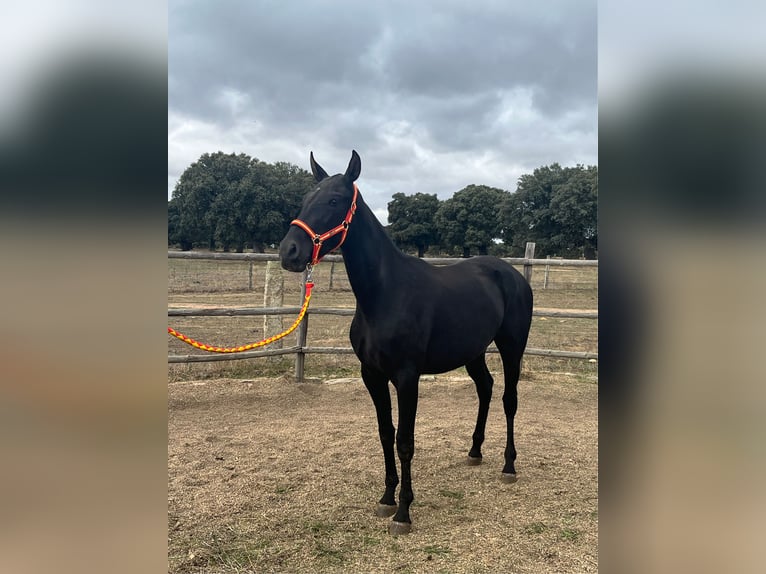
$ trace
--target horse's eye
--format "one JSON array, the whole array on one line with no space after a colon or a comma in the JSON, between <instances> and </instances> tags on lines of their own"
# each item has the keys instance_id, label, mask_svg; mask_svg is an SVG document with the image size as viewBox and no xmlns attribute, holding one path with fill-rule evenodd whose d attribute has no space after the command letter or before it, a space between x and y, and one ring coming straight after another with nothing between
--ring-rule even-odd
<instances>
[{"instance_id":1,"label":"horse's eye","mask_svg":"<svg viewBox=\"0 0 766 574\"><path fill-rule=\"evenodd\" d=\"M331 206L336 206L337 204L337 199L333 198L334 199L331 199L329 203L330 203Z\"/></svg>"}]
</instances>

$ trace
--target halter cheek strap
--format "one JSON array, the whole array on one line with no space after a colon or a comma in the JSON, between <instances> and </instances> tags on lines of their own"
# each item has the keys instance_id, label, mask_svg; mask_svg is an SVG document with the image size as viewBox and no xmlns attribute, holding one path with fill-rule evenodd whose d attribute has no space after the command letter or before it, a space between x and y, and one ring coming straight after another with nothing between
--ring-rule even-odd
<instances>
[{"instance_id":1,"label":"halter cheek strap","mask_svg":"<svg viewBox=\"0 0 766 574\"><path fill-rule=\"evenodd\" d=\"M341 247L345 240L347 235L349 226L355 213L357 205L358 187L354 182L354 192L351 205L343 221L339 225L320 235L314 232L310 226L300 219L296 219L291 222L291 225L295 225L305 231L311 237L313 244L313 250L311 264L313 266L317 264L324 256L320 257L319 253L324 242L328 239L338 234L342 234L340 242L325 255L331 253Z\"/></svg>"}]
</instances>

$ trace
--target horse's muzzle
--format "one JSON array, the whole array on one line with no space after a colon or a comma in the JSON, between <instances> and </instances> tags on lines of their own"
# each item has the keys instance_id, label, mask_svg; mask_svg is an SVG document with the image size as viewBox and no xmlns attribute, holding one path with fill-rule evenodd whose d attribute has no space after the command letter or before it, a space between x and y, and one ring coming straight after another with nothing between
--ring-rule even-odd
<instances>
[{"instance_id":1,"label":"horse's muzzle","mask_svg":"<svg viewBox=\"0 0 766 574\"><path fill-rule=\"evenodd\" d=\"M280 244L279 249L279 253L281 265L285 270L293 272L301 272L305 269L309 259L307 255L301 253L300 247L297 241L287 236L283 240Z\"/></svg>"}]
</instances>

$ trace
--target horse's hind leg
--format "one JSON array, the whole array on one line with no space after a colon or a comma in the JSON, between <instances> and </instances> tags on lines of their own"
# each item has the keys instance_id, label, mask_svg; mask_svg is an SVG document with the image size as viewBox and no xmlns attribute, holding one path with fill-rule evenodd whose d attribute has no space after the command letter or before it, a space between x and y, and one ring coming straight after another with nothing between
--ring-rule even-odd
<instances>
[{"instance_id":1,"label":"horse's hind leg","mask_svg":"<svg viewBox=\"0 0 766 574\"><path fill-rule=\"evenodd\" d=\"M480 464L482 460L481 447L485 438L485 430L490 403L492 395L493 379L487 367L484 354L466 364L466 370L475 383L479 402L478 412L476 426L472 438L472 446L468 455L468 464L473 465Z\"/></svg>"},{"instance_id":2,"label":"horse's hind leg","mask_svg":"<svg viewBox=\"0 0 766 574\"><path fill-rule=\"evenodd\" d=\"M385 490L376 510L376 514L381 517L393 516L397 509L395 494L396 488L399 483L394 450L395 430L393 425L390 393L387 376L371 368L362 365L361 371L363 380L373 401L376 410L380 441L383 449L385 466Z\"/></svg>"},{"instance_id":3,"label":"horse's hind leg","mask_svg":"<svg viewBox=\"0 0 766 574\"><path fill-rule=\"evenodd\" d=\"M523 349L519 351L519 346L512 341L496 340L496 343L502 357L505 383L503 402L507 426L507 439L505 451L505 462L502 473L503 482L511 483L516 482L516 475L515 462L517 454L514 442L514 420L517 410L518 401L517 396L517 384L519 379Z\"/></svg>"}]
</instances>

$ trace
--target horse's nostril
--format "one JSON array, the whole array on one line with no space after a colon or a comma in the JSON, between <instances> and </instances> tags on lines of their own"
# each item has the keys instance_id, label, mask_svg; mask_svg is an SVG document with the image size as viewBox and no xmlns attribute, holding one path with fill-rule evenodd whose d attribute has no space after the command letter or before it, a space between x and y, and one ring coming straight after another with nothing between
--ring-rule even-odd
<instances>
[{"instance_id":1,"label":"horse's nostril","mask_svg":"<svg viewBox=\"0 0 766 574\"><path fill-rule=\"evenodd\" d=\"M297 242L292 240L288 240L283 242L280 246L280 257L284 268L292 268L293 264L297 261L299 254L299 250Z\"/></svg>"},{"instance_id":2,"label":"horse's nostril","mask_svg":"<svg viewBox=\"0 0 766 574\"><path fill-rule=\"evenodd\" d=\"M291 241L285 246L286 248L283 253L284 258L290 260L297 258L298 249L297 242Z\"/></svg>"}]
</instances>

